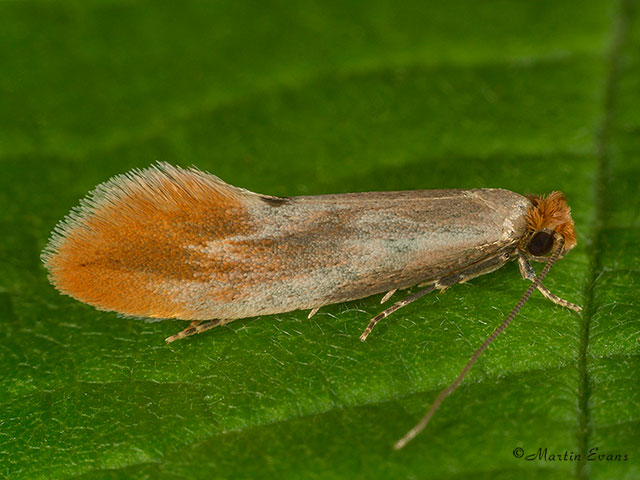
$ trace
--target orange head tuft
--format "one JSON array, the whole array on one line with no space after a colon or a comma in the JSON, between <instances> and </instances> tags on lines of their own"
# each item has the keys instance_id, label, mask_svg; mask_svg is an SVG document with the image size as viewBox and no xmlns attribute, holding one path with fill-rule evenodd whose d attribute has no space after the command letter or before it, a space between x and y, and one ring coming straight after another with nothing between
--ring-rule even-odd
<instances>
[{"instance_id":1,"label":"orange head tuft","mask_svg":"<svg viewBox=\"0 0 640 480\"><path fill-rule=\"evenodd\" d=\"M564 240L563 254L572 249L577 244L575 230L570 209L562 192L554 191L547 195L527 195L532 204L526 215L528 230L527 241L531 240L538 232L546 232L547 234L556 233L562 236ZM529 244L530 253L537 255L531 247L534 242L532 240Z\"/></svg>"}]
</instances>

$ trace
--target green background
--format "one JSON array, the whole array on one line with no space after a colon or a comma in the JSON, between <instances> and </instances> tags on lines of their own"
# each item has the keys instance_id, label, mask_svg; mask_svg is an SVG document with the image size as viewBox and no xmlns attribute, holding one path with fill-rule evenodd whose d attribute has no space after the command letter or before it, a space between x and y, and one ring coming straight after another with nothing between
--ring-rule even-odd
<instances>
[{"instance_id":1,"label":"green background","mask_svg":"<svg viewBox=\"0 0 640 480\"><path fill-rule=\"evenodd\" d=\"M553 478L640 479L640 388L638 274L640 149L640 3L600 1L328 2L218 2L58 1L32 0L0 2L0 318L0 477L14 479L208 478L462 479ZM167 347L162 339L186 326L180 321L145 322L98 311L55 292L38 257L53 227L86 192L111 176L158 160L205 169L233 184L267 194L286 195L405 189L501 187L527 194L563 190L574 210L579 246L553 268L545 284L557 294L586 307L582 317L553 305L536 293L507 332L491 346L456 393L446 400L427 430L401 452L390 448L421 416L437 393L454 378L475 347L499 324L527 286L514 264L441 294L431 294L382 322L363 345L357 337L380 307L380 296L324 308L310 321L303 311L243 320ZM545 446L550 454L582 455L583 461L526 460L512 455L517 446L528 455ZM586 451L627 455L627 461L584 461Z\"/></svg>"}]
</instances>

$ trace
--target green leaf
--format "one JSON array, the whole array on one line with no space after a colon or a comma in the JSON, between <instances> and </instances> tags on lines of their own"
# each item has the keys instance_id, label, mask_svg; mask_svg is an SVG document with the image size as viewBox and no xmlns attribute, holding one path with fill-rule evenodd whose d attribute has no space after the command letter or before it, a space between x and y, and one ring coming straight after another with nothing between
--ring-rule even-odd
<instances>
[{"instance_id":1,"label":"green leaf","mask_svg":"<svg viewBox=\"0 0 640 480\"><path fill-rule=\"evenodd\" d=\"M131 2L125 1L0 2L0 156L3 168L0 183L0 477L13 479L190 478L542 478L639 479L640 386L638 276L640 146L640 3L583 1L383 2ZM184 166L193 164L239 186L276 196L374 190L500 187L528 194L563 190L572 206L580 244L553 268L545 284L558 295L586 306L582 317L554 305L536 293L510 328L493 344L435 416L428 429L400 452L390 446L418 421L439 391L452 381L476 347L493 331L527 287L514 264L406 307L379 324L364 345L357 339L372 315L380 312L379 297L325 307L309 321L303 311L242 320L169 346L162 340L186 326L182 321L143 322L99 311L59 294L49 284L38 256L55 224L90 189L110 176L160 160ZM528 455L547 448L547 459L515 458L518 446ZM617 457L588 460L591 449Z\"/></svg>"}]
</instances>

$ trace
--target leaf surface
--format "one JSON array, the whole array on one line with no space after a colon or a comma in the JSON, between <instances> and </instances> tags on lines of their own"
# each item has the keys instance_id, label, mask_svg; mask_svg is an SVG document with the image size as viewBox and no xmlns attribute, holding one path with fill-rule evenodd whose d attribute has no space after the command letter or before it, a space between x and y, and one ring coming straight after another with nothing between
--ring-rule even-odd
<instances>
[{"instance_id":1,"label":"leaf surface","mask_svg":"<svg viewBox=\"0 0 640 480\"><path fill-rule=\"evenodd\" d=\"M0 476L13 479L221 478L638 479L640 387L638 277L640 145L640 14L638 1L487 1L348 4L343 2L141 2L135 1L0 2L0 64L0 161L0 229ZM418 421L440 390L452 381L477 346L498 325L527 287L514 264L406 307L378 325L364 345L357 339L370 318L381 309L378 297L323 308L309 321L306 311L242 320L166 347L162 339L186 327L183 321L142 322L99 311L58 294L48 283L38 256L55 224L88 191L111 176L158 160L208 170L232 184L263 193L283 196L375 190L500 187L525 194L563 190L572 207L580 244L554 267L545 283L554 293L586 307L581 317L535 294L513 324L474 367L459 390L445 401L427 430L401 452L390 446ZM528 456L547 448L547 459L514 458L518 446ZM592 449L628 459L587 459Z\"/></svg>"}]
</instances>

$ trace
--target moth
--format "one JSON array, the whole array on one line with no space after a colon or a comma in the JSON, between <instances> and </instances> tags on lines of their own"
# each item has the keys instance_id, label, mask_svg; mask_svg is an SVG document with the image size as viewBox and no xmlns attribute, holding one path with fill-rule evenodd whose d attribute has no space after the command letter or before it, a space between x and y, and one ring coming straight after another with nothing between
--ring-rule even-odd
<instances>
[{"instance_id":1,"label":"moth","mask_svg":"<svg viewBox=\"0 0 640 480\"><path fill-rule=\"evenodd\" d=\"M229 185L213 175L194 168L185 169L160 162L148 168L116 176L95 188L56 226L41 256L51 282L60 292L100 309L136 317L189 320L189 327L165 340L169 342L242 318L307 309L312 316L320 307L383 293L385 302L395 291L418 285L426 287L374 317L360 338L364 341L377 321L431 291L442 290L504 266L509 260L517 260L522 277L533 282L513 316L535 289L555 303L579 312L581 308L552 294L541 282L553 263L576 245L575 229L565 197L558 191L545 196L524 196L504 189L429 190L353 193L290 197L263 195ZM530 260L547 262L541 274L537 276Z\"/></svg>"}]
</instances>

